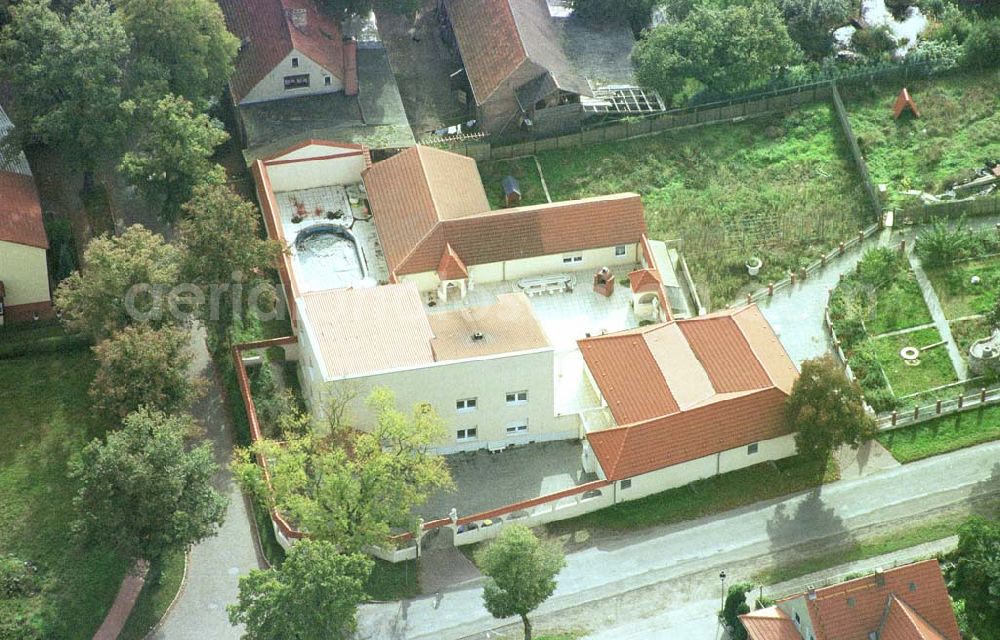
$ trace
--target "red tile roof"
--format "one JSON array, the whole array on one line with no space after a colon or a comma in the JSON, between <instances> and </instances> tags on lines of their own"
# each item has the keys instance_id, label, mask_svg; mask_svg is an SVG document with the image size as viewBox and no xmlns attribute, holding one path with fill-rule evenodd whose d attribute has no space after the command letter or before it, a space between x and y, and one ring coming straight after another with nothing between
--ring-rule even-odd
<instances>
[{"instance_id":1,"label":"red tile roof","mask_svg":"<svg viewBox=\"0 0 1000 640\"><path fill-rule=\"evenodd\" d=\"M908 605L897 597L892 596L888 605L887 615L878 636L880 640L947 640L925 620Z\"/></svg>"},{"instance_id":2,"label":"red tile roof","mask_svg":"<svg viewBox=\"0 0 1000 640\"><path fill-rule=\"evenodd\" d=\"M589 433L587 438L609 480L626 478L733 448L788 434L784 419L784 405L798 372L759 310L753 305L698 318L680 320L578 341L582 355L617 424L616 428Z\"/></svg>"},{"instance_id":3,"label":"red tile roof","mask_svg":"<svg viewBox=\"0 0 1000 640\"><path fill-rule=\"evenodd\" d=\"M809 612L818 640L868 640L870 632L879 630L888 610L889 616L913 617L904 609L897 613L892 612L892 599L900 600L923 620L908 624L912 630L907 630L907 621L893 620L889 633L903 633L894 637L883 634L883 640L916 640L923 637L913 635L912 629L925 633L929 627L946 640L962 640L939 564L933 559L888 570L879 575L871 575L817 590L814 599L807 598Z\"/></svg>"},{"instance_id":4,"label":"red tile roof","mask_svg":"<svg viewBox=\"0 0 1000 640\"><path fill-rule=\"evenodd\" d=\"M41 206L38 193L32 176L0 170L0 241L48 249L48 242L43 222Z\"/></svg>"},{"instance_id":5,"label":"red tile roof","mask_svg":"<svg viewBox=\"0 0 1000 640\"><path fill-rule=\"evenodd\" d=\"M793 621L783 610L773 606L739 616L741 621L748 634L749 640L803 640Z\"/></svg>"},{"instance_id":6,"label":"red tile roof","mask_svg":"<svg viewBox=\"0 0 1000 640\"><path fill-rule=\"evenodd\" d=\"M351 84L344 76L343 43L340 29L336 22L318 10L311 0L220 0L228 29L243 41L230 84L233 97L238 103L282 61L295 49L311 59L347 85ZM293 26L291 19L292 13L305 11L306 26Z\"/></svg>"},{"instance_id":7,"label":"red tile roof","mask_svg":"<svg viewBox=\"0 0 1000 640\"><path fill-rule=\"evenodd\" d=\"M451 246L447 244L437 270L440 280L456 280L468 278L469 276L467 269L464 263Z\"/></svg>"},{"instance_id":8,"label":"red tile roof","mask_svg":"<svg viewBox=\"0 0 1000 640\"><path fill-rule=\"evenodd\" d=\"M628 273L631 290L635 293L640 293L646 291L651 291L658 292L662 284L659 276L655 270L646 268Z\"/></svg>"},{"instance_id":9,"label":"red tile roof","mask_svg":"<svg viewBox=\"0 0 1000 640\"><path fill-rule=\"evenodd\" d=\"M466 266L623 244L638 243L645 230L641 200L636 194L622 194L572 201L490 211L488 201L474 160L461 155L428 147L416 146L371 166L363 175L376 226L390 272L396 276L437 270L448 244Z\"/></svg>"},{"instance_id":10,"label":"red tile roof","mask_svg":"<svg viewBox=\"0 0 1000 640\"><path fill-rule=\"evenodd\" d=\"M522 65L533 65L537 71L536 75L549 74L555 86L579 94L590 95L587 81L577 74L567 59L551 22L546 0L445 0L446 9L456 37L464 66L478 105L486 102L505 80Z\"/></svg>"}]
</instances>

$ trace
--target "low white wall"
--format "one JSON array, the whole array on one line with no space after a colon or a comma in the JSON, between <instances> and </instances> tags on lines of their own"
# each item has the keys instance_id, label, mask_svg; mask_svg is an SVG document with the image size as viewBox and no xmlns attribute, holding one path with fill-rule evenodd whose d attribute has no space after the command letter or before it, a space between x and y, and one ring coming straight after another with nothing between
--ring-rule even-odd
<instances>
[{"instance_id":1,"label":"low white wall","mask_svg":"<svg viewBox=\"0 0 1000 640\"><path fill-rule=\"evenodd\" d=\"M308 149L315 150L308 157L314 158L342 154L357 154L335 158L303 160L285 164L270 164L265 166L274 192L291 191L336 185L347 185L361 182L361 171L365 169L366 164L364 154L354 149L315 145L309 145Z\"/></svg>"}]
</instances>

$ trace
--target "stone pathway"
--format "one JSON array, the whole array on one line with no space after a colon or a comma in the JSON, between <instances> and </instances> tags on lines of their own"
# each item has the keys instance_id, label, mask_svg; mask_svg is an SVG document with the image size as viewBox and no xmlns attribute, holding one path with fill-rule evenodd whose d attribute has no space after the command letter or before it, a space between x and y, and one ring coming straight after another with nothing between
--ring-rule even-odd
<instances>
[{"instance_id":1,"label":"stone pathway","mask_svg":"<svg viewBox=\"0 0 1000 640\"><path fill-rule=\"evenodd\" d=\"M907 256L912 269L936 328L945 344L951 361L959 380L964 381L970 379L966 361L955 341L939 299L924 270L919 259L912 250L908 250Z\"/></svg>"},{"instance_id":2,"label":"stone pathway","mask_svg":"<svg viewBox=\"0 0 1000 640\"><path fill-rule=\"evenodd\" d=\"M860 478L881 471L897 467L901 464L892 457L891 453L875 439L862 445L856 450L846 445L841 447L835 454L840 470L840 480L848 480Z\"/></svg>"},{"instance_id":3,"label":"stone pathway","mask_svg":"<svg viewBox=\"0 0 1000 640\"><path fill-rule=\"evenodd\" d=\"M122 581L114 602L107 614L101 626L95 634L92 640L116 640L124 627L142 589L149 566L143 561L133 572L129 572Z\"/></svg>"}]
</instances>

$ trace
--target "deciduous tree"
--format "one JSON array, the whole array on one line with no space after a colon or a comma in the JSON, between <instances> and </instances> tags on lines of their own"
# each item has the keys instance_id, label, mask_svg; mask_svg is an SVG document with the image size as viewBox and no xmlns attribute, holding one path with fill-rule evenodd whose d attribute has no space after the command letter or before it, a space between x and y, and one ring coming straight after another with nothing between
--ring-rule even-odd
<instances>
[{"instance_id":1,"label":"deciduous tree","mask_svg":"<svg viewBox=\"0 0 1000 640\"><path fill-rule=\"evenodd\" d=\"M193 356L188 333L171 327L157 329L141 325L126 327L93 348L99 368L90 388L90 394L95 407L104 414L119 420L142 407L167 413L186 410L201 388L200 382L190 371Z\"/></svg>"},{"instance_id":2,"label":"deciduous tree","mask_svg":"<svg viewBox=\"0 0 1000 640\"><path fill-rule=\"evenodd\" d=\"M224 171L210 160L216 147L229 139L221 124L205 114L196 112L193 104L180 96L166 95L148 107L148 122L134 149L124 155L120 169L146 197L149 202L160 207L160 217L171 222L179 216L182 205L190 199L194 188L201 183L223 183ZM147 112L146 106L139 112Z\"/></svg>"},{"instance_id":3,"label":"deciduous tree","mask_svg":"<svg viewBox=\"0 0 1000 640\"><path fill-rule=\"evenodd\" d=\"M217 3L211 0L119 0L116 4L127 32L132 36L139 65L145 72L162 73L170 92L183 97L202 108L220 95L224 85L231 74L239 46L239 40L227 31L223 15Z\"/></svg>"},{"instance_id":4,"label":"deciduous tree","mask_svg":"<svg viewBox=\"0 0 1000 640\"><path fill-rule=\"evenodd\" d=\"M849 381L831 355L803 361L800 376L794 385L786 406L786 414L789 427L794 431L796 444L799 454L815 458L824 458L835 448L845 444L855 448L875 437L877 430L875 419L864 410L862 393L857 383Z\"/></svg>"},{"instance_id":5,"label":"deciduous tree","mask_svg":"<svg viewBox=\"0 0 1000 640\"><path fill-rule=\"evenodd\" d=\"M47 0L26 0L11 7L13 19L0 35L0 74L16 87L15 119L22 127L21 134L36 136L49 145L58 148L89 171L103 157L116 154L122 146L130 113L123 106L123 93L130 42L119 17L107 0L94 0L77 4L67 17L52 11Z\"/></svg>"},{"instance_id":6,"label":"deciduous tree","mask_svg":"<svg viewBox=\"0 0 1000 640\"><path fill-rule=\"evenodd\" d=\"M956 599L964 600L965 619L970 631L980 640L1000 640L1000 521L987 519L978 516L969 519L960 527L958 547L954 553L955 565L951 572L952 594Z\"/></svg>"},{"instance_id":7,"label":"deciduous tree","mask_svg":"<svg viewBox=\"0 0 1000 640\"><path fill-rule=\"evenodd\" d=\"M527 615L532 612L554 592L556 585L555 577L565 565L565 559L562 549L554 543L540 541L529 528L519 525L511 525L504 528L496 540L476 555L476 564L487 578L483 593L484 602L487 609L494 617L501 618L519 615L523 623L525 640L532 640L532 625Z\"/></svg>"},{"instance_id":8,"label":"deciduous tree","mask_svg":"<svg viewBox=\"0 0 1000 640\"><path fill-rule=\"evenodd\" d=\"M140 225L134 225L119 236L94 238L84 253L84 270L75 272L61 282L55 293L55 305L62 313L63 321L70 330L88 334L97 341L130 324L141 323L156 327L176 323L182 318L170 312L168 292L178 283L180 254L177 249L165 242L162 237L149 231Z\"/></svg>"},{"instance_id":9,"label":"deciduous tree","mask_svg":"<svg viewBox=\"0 0 1000 640\"><path fill-rule=\"evenodd\" d=\"M831 30L846 23L853 9L850 0L778 0L778 5L781 10L787 25L790 36L803 50L815 58L819 58L829 54L832 46Z\"/></svg>"},{"instance_id":10,"label":"deciduous tree","mask_svg":"<svg viewBox=\"0 0 1000 640\"><path fill-rule=\"evenodd\" d=\"M419 522L412 509L423 503L433 491L451 486L450 474L442 457L431 453L429 447L442 439L444 432L440 419L428 405L417 406L410 415L396 409L392 392L378 387L366 400L375 416L375 422L370 431L358 431L346 426L327 426L325 435L318 435L315 430L300 436L292 435L283 443L265 439L257 441L250 448L238 451L233 468L244 487L262 498L316 538L330 541L345 550L359 550L371 545L384 544L392 530L415 530ZM262 455L270 461L271 483L266 485L260 468L254 463L255 455Z\"/></svg>"},{"instance_id":11,"label":"deciduous tree","mask_svg":"<svg viewBox=\"0 0 1000 640\"><path fill-rule=\"evenodd\" d=\"M328 542L305 539L295 544L280 567L264 570L254 570L240 579L238 602L228 607L230 623L246 625L243 637L248 640L345 640L352 638L357 626L356 615L358 605L365 596L365 583L372 569L373 562L363 554L339 554L335 546Z\"/></svg>"},{"instance_id":12,"label":"deciduous tree","mask_svg":"<svg viewBox=\"0 0 1000 640\"><path fill-rule=\"evenodd\" d=\"M211 535L224 518L227 501L212 487L211 480L216 470L211 445L204 443L189 450L185 447L185 437L194 431L193 420L187 416L172 416L143 409L126 417L121 430L108 433L105 441L94 440L70 463L70 477L81 485L73 503L80 514L74 529L85 538L114 549L122 558L132 562L143 559L153 562L169 551L178 551Z\"/></svg>"}]
</instances>

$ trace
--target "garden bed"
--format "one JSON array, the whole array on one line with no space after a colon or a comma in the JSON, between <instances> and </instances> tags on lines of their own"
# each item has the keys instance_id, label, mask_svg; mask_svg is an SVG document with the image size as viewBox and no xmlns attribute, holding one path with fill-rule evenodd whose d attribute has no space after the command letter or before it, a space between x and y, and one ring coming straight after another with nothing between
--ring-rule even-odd
<instances>
[{"instance_id":1,"label":"garden bed","mask_svg":"<svg viewBox=\"0 0 1000 640\"><path fill-rule=\"evenodd\" d=\"M870 224L860 181L851 162L846 142L830 104L814 104L790 113L759 118L747 122L719 124L579 148L544 151L537 156L553 201L631 191L642 195L651 238L663 240L682 238L685 242L685 254L700 293L709 307L720 307L732 301L743 287L781 280L790 268L797 270ZM744 264L752 254L762 258L765 266L756 281L748 277ZM510 167L496 163L481 163L484 180L494 181Z\"/></svg>"},{"instance_id":2,"label":"garden bed","mask_svg":"<svg viewBox=\"0 0 1000 640\"><path fill-rule=\"evenodd\" d=\"M852 127L864 155L873 183L889 185L889 205L900 205L914 200L903 191L920 190L938 195L957 182L969 181L987 160L1000 160L1000 74L988 73L955 74L910 82L907 87L921 114L919 119L906 114L898 119L893 119L892 108L902 85L883 83L853 86L843 92Z\"/></svg>"},{"instance_id":3,"label":"garden bed","mask_svg":"<svg viewBox=\"0 0 1000 640\"><path fill-rule=\"evenodd\" d=\"M1000 289L1000 255L984 259L957 263L944 267L928 270L928 276L941 302L942 308L947 318L953 320L970 316L989 313L995 307ZM972 281L974 277L978 277L979 281L976 285Z\"/></svg>"},{"instance_id":4,"label":"garden bed","mask_svg":"<svg viewBox=\"0 0 1000 640\"><path fill-rule=\"evenodd\" d=\"M950 359L945 344L921 351L918 365L908 365L899 354L904 347L912 346L919 349L943 341L936 328L928 328L912 332L872 339L873 351L889 382L897 398L911 394L957 382L958 378Z\"/></svg>"}]
</instances>

